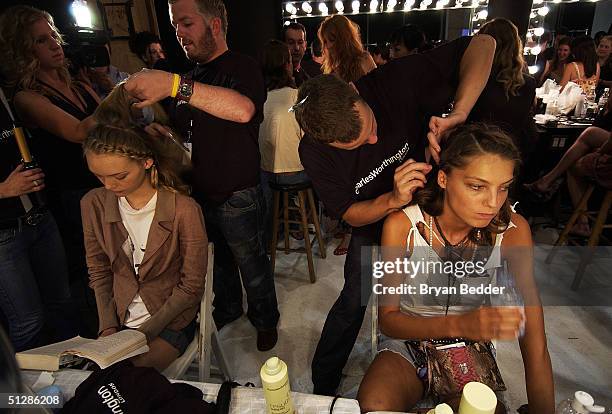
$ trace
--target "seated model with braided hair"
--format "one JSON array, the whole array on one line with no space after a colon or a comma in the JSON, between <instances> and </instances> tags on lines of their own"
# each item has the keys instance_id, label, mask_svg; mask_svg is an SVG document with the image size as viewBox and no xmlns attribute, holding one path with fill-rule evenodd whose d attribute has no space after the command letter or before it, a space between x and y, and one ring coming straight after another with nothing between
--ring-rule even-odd
<instances>
[{"instance_id":1,"label":"seated model with braided hair","mask_svg":"<svg viewBox=\"0 0 612 414\"><path fill-rule=\"evenodd\" d=\"M131 359L136 366L150 366L162 371L184 351L195 335L195 319L204 289L207 261L207 237L201 210L197 203L187 195L188 187L181 182L180 175L184 155L179 145L167 138L152 137L136 125L137 111L133 110L129 96L119 84L95 113L98 124L89 134L83 145L88 167L105 186L88 192L81 202L81 207L90 285L95 291L99 320L99 336L105 336L123 329L137 329L146 334L150 351Z\"/></svg>"}]
</instances>

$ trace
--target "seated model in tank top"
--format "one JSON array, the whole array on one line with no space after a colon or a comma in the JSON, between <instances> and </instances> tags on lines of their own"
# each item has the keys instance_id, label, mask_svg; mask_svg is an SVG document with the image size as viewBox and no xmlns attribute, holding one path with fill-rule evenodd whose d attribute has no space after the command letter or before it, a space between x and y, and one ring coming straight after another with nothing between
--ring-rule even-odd
<instances>
[{"instance_id":1,"label":"seated model in tank top","mask_svg":"<svg viewBox=\"0 0 612 414\"><path fill-rule=\"evenodd\" d=\"M504 340L518 340L522 352L530 411L554 414L554 391L550 358L547 349L542 309L534 280L531 232L525 219L513 211L507 196L521 158L510 136L496 128L481 124L459 127L450 134L441 153L439 170L426 177L427 184L413 194L411 205L388 216L383 227L382 246L383 274L374 272L381 285L373 289L389 288L385 294L378 294L378 328L382 335L377 356L369 368L361 384L358 397L362 411L409 411L426 396L428 374L423 372L423 365L412 351L411 344L424 341L465 342ZM463 284L493 287L492 280L498 275L503 262L509 269L526 306L490 306L495 294L467 290L454 292L448 288ZM410 291L409 286L419 285L418 292ZM430 290L424 294L420 289L421 284ZM457 401L451 399L448 403L456 408Z\"/></svg>"}]
</instances>

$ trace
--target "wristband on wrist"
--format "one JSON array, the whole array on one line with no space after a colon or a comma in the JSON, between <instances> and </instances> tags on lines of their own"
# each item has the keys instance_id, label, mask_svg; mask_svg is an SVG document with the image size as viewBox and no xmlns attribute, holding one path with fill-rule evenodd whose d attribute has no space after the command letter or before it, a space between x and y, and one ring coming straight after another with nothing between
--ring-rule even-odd
<instances>
[{"instance_id":1,"label":"wristband on wrist","mask_svg":"<svg viewBox=\"0 0 612 414\"><path fill-rule=\"evenodd\" d=\"M181 76L177 94L176 99L180 101L189 102L193 94L194 88L194 81L184 76Z\"/></svg>"},{"instance_id":2,"label":"wristband on wrist","mask_svg":"<svg viewBox=\"0 0 612 414\"><path fill-rule=\"evenodd\" d=\"M170 97L175 98L177 95L181 78L177 73L173 74L173 83Z\"/></svg>"}]
</instances>

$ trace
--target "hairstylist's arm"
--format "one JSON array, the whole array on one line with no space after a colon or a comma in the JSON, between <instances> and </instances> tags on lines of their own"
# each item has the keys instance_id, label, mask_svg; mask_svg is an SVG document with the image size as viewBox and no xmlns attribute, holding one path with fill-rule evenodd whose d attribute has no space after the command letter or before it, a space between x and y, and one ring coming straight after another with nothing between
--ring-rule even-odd
<instances>
[{"instance_id":1,"label":"hairstylist's arm","mask_svg":"<svg viewBox=\"0 0 612 414\"><path fill-rule=\"evenodd\" d=\"M200 303L204 290L207 266L207 251L208 241L201 209L194 200L190 199L188 203L181 205L177 204L177 217L179 224L180 253L182 262L181 277L178 284L174 287L170 296L157 312L139 328L147 337L149 341L158 336L160 332L178 316L187 309ZM179 216L178 211L182 210Z\"/></svg>"},{"instance_id":2,"label":"hairstylist's arm","mask_svg":"<svg viewBox=\"0 0 612 414\"><path fill-rule=\"evenodd\" d=\"M119 323L117 315L116 305L113 292L113 273L110 265L110 261L106 253L103 249L96 235L96 222L97 218L90 194L81 199L81 209L84 237L84 242L89 278L89 286L94 290L99 320L99 328L98 332L101 337L116 332L119 327Z\"/></svg>"},{"instance_id":3,"label":"hairstylist's arm","mask_svg":"<svg viewBox=\"0 0 612 414\"><path fill-rule=\"evenodd\" d=\"M247 123L252 119L256 111L254 103L247 97L234 90L195 82L193 92L188 105L222 119L240 123ZM144 69L130 76L125 84L126 91L134 97L142 101L137 107L147 106L171 96L173 83L173 74L165 71Z\"/></svg>"},{"instance_id":4,"label":"hairstylist's arm","mask_svg":"<svg viewBox=\"0 0 612 414\"><path fill-rule=\"evenodd\" d=\"M439 163L440 143L445 134L457 126L465 122L468 116L488 82L495 53L496 42L492 36L482 34L473 37L463 55L460 63L459 84L456 92L454 108L450 115L446 118L432 117L429 124L430 131L427 135L431 154L435 161Z\"/></svg>"},{"instance_id":5,"label":"hairstylist's arm","mask_svg":"<svg viewBox=\"0 0 612 414\"><path fill-rule=\"evenodd\" d=\"M40 128L49 132L70 142L79 143L83 142L89 132L96 124L94 117L90 116L81 121L53 104L45 97L35 92L29 91L22 91L17 93L14 100L15 104L15 108L19 116L28 127Z\"/></svg>"},{"instance_id":6,"label":"hairstylist's arm","mask_svg":"<svg viewBox=\"0 0 612 414\"><path fill-rule=\"evenodd\" d=\"M411 159L396 168L394 176L394 190L384 194L374 199L356 202L351 205L342 216L343 220L353 227L359 227L374 223L382 219L392 212L397 210L408 204L412 200L412 196L417 189L425 186L426 181L426 176L431 170L431 165L417 162Z\"/></svg>"}]
</instances>

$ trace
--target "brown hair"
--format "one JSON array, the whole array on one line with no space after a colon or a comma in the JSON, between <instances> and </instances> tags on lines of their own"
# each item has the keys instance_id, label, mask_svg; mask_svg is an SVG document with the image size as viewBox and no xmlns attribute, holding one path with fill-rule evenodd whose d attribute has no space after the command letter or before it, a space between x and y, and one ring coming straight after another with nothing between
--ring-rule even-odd
<instances>
[{"instance_id":1,"label":"brown hair","mask_svg":"<svg viewBox=\"0 0 612 414\"><path fill-rule=\"evenodd\" d=\"M84 154L90 153L99 154L114 154L129 158L135 161L144 161L151 158L154 162L153 166L148 170L152 186L158 189L163 188L173 192L177 192L188 195L190 191L188 186L184 184L180 177L182 168L182 154L173 148L174 144L170 140L151 137L141 129L99 124L89 134L83 145Z\"/></svg>"},{"instance_id":2,"label":"brown hair","mask_svg":"<svg viewBox=\"0 0 612 414\"><path fill-rule=\"evenodd\" d=\"M93 115L97 122L101 124L113 125L128 128L135 126L139 123L137 117L138 113L132 109L132 105L135 101L127 92L124 87L125 81L116 85L106 98L98 105ZM169 118L159 103L155 103L149 108L153 109L155 122L164 125L169 125Z\"/></svg>"},{"instance_id":3,"label":"brown hair","mask_svg":"<svg viewBox=\"0 0 612 414\"><path fill-rule=\"evenodd\" d=\"M443 145L440 157L439 169L449 175L452 170L465 168L471 162L474 157L487 154L499 156L514 163L514 176L517 175L521 160L519 151L508 134L495 126L479 123L462 126L453 131ZM415 192L411 205L418 204L431 216L440 216L443 211L445 192L438 184L437 178L429 179L425 187ZM510 222L511 214L510 201L507 199L502 206L498 214L484 230L490 234L498 234L506 230ZM472 241L476 242L474 231L470 235ZM491 237L485 237L486 240L491 240Z\"/></svg>"},{"instance_id":4,"label":"brown hair","mask_svg":"<svg viewBox=\"0 0 612 414\"><path fill-rule=\"evenodd\" d=\"M227 33L228 24L227 11L224 2L221 0L195 0L196 5L199 13L208 19L215 18L219 18L221 22L221 26L223 34L226 35ZM174 4L179 0L168 0L168 4Z\"/></svg>"},{"instance_id":5,"label":"brown hair","mask_svg":"<svg viewBox=\"0 0 612 414\"><path fill-rule=\"evenodd\" d=\"M341 142L346 143L351 142L358 138L361 132L362 124L355 103L364 101L351 86L333 75L322 75L306 81L299 89L297 103L294 107L296 118L301 128L308 134L321 143Z\"/></svg>"},{"instance_id":6,"label":"brown hair","mask_svg":"<svg viewBox=\"0 0 612 414\"><path fill-rule=\"evenodd\" d=\"M365 73L362 67L362 63L365 53L361 40L359 30L359 26L343 15L335 15L326 18L321 24L318 31L318 36L321 42L323 53L323 60L322 69L325 74L334 74L346 82L354 82L364 75Z\"/></svg>"},{"instance_id":7,"label":"brown hair","mask_svg":"<svg viewBox=\"0 0 612 414\"><path fill-rule=\"evenodd\" d=\"M562 63L566 63L570 60L571 56L571 39L567 36L561 36L557 43L557 50L555 50L554 56L552 60L550 71L553 72L559 69L560 64ZM566 46L570 47L570 53L567 58L565 62L560 62L558 54L558 50L562 45L566 45Z\"/></svg>"},{"instance_id":8,"label":"brown hair","mask_svg":"<svg viewBox=\"0 0 612 414\"><path fill-rule=\"evenodd\" d=\"M262 68L267 90L269 91L286 87L296 88L292 73L288 69L289 65L292 69L291 62L291 55L287 44L278 40L268 40L263 50L262 57Z\"/></svg>"},{"instance_id":9,"label":"brown hair","mask_svg":"<svg viewBox=\"0 0 612 414\"><path fill-rule=\"evenodd\" d=\"M516 96L519 90L525 83L524 75L525 63L523 56L523 45L518 33L518 29L510 20L502 18L497 18L488 22L480 29L479 33L491 35L496 41L496 47L492 69L492 74L498 82L502 83L507 100L510 95Z\"/></svg>"},{"instance_id":10,"label":"brown hair","mask_svg":"<svg viewBox=\"0 0 612 414\"><path fill-rule=\"evenodd\" d=\"M40 64L34 53L35 40L31 34L31 26L41 19L45 19L54 32L60 44L64 44L63 38L54 24L53 18L48 12L32 7L24 5L18 5L5 10L0 17L0 69L6 79L7 87L28 90L42 91L37 81L37 77ZM63 67L58 70L61 80L69 86L72 81L67 67Z\"/></svg>"},{"instance_id":11,"label":"brown hair","mask_svg":"<svg viewBox=\"0 0 612 414\"><path fill-rule=\"evenodd\" d=\"M582 63L584 68L584 77L588 79L596 74L598 63L598 57L596 53L594 40L587 36L581 36L573 39L571 50L574 58L573 61Z\"/></svg>"},{"instance_id":12,"label":"brown hair","mask_svg":"<svg viewBox=\"0 0 612 414\"><path fill-rule=\"evenodd\" d=\"M184 194L189 194L190 190L180 177L189 171L190 162L185 152L180 147L180 143L169 138L153 137L137 126L136 112L132 109L132 99L125 90L124 83L119 83L95 111L94 116L98 124L89 134L83 145L84 154L91 152L97 154L114 154L124 156L136 161L144 161L150 158L154 160L154 164L150 169L151 184L156 188L163 188ZM168 124L168 118L160 105L154 104L153 108L156 123ZM177 134L173 133L175 139L180 140Z\"/></svg>"}]
</instances>

